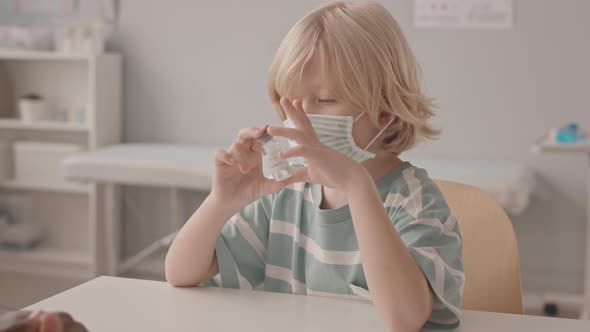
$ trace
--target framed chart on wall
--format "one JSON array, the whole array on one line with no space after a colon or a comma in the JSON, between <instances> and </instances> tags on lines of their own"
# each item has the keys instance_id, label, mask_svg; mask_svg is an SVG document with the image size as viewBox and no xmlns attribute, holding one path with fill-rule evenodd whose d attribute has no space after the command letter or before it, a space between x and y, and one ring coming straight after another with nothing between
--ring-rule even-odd
<instances>
[{"instance_id":1,"label":"framed chart on wall","mask_svg":"<svg viewBox=\"0 0 590 332\"><path fill-rule=\"evenodd\" d=\"M507 30L512 28L514 17L514 5L513 0L415 0L414 17L415 26L421 28L444 28L467 29L490 29Z\"/></svg>"}]
</instances>

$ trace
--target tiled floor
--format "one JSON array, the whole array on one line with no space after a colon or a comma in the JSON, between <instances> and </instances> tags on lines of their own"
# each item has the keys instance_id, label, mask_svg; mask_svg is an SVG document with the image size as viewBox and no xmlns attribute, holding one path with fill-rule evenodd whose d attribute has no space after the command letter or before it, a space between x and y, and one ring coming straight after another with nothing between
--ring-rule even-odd
<instances>
[{"instance_id":1,"label":"tiled floor","mask_svg":"<svg viewBox=\"0 0 590 332\"><path fill-rule=\"evenodd\" d=\"M56 278L15 274L0 273L0 312L9 309L13 310L23 308L83 283L88 280ZM163 267L163 261L156 260L147 262L137 270L124 275L124 277L155 280L164 280Z\"/></svg>"},{"instance_id":2,"label":"tiled floor","mask_svg":"<svg viewBox=\"0 0 590 332\"><path fill-rule=\"evenodd\" d=\"M84 280L72 280L53 278L39 277L2 273L0 276L0 305L2 308L15 309L19 309L64 291L77 285L84 282Z\"/></svg>"},{"instance_id":3,"label":"tiled floor","mask_svg":"<svg viewBox=\"0 0 590 332\"><path fill-rule=\"evenodd\" d=\"M88 280L53 278L15 274L0 273L0 312L7 309L20 309L64 291L85 282ZM150 259L145 261L138 266L132 271L123 277L156 280L164 280L164 254L159 254Z\"/></svg>"}]
</instances>

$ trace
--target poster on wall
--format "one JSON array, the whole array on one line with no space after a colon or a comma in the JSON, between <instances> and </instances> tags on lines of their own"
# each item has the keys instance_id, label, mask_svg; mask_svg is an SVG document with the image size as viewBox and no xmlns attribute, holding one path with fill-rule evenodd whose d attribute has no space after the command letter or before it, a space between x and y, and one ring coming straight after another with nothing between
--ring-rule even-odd
<instances>
[{"instance_id":1,"label":"poster on wall","mask_svg":"<svg viewBox=\"0 0 590 332\"><path fill-rule=\"evenodd\" d=\"M464 29L495 29L506 30L511 29L513 25L514 15L513 0L415 0L414 17L415 26L419 28L441 28Z\"/></svg>"}]
</instances>

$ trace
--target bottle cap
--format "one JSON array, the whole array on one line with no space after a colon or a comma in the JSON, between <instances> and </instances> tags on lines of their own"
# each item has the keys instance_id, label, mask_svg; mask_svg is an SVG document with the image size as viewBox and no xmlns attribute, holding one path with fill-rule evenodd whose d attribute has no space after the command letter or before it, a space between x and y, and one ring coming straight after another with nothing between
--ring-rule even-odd
<instances>
[{"instance_id":1,"label":"bottle cap","mask_svg":"<svg viewBox=\"0 0 590 332\"><path fill-rule=\"evenodd\" d=\"M268 143L271 139L272 141L272 136L266 132L259 137L258 136L258 141L260 141L262 143Z\"/></svg>"}]
</instances>

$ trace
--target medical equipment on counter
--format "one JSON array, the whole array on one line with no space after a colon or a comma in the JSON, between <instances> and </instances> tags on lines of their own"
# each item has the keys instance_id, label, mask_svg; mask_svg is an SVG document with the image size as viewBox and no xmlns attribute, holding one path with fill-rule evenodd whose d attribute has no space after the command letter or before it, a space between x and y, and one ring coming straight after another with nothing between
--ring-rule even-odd
<instances>
[{"instance_id":1,"label":"medical equipment on counter","mask_svg":"<svg viewBox=\"0 0 590 332\"><path fill-rule=\"evenodd\" d=\"M18 182L54 185L67 184L61 173L61 163L63 159L82 150L82 146L76 144L18 141L14 143L14 180Z\"/></svg>"},{"instance_id":2,"label":"medical equipment on counter","mask_svg":"<svg viewBox=\"0 0 590 332\"><path fill-rule=\"evenodd\" d=\"M179 213L182 209L179 198L179 191L183 189L210 192L215 148L193 145L145 144L123 144L105 147L91 152L78 154L66 158L62 164L63 173L67 179L75 181L93 182L103 186L104 207L98 207L107 211L100 220L104 225L106 236L100 238L98 234L96 240L104 250L97 253L106 263L106 274L116 275L127 271L162 248L168 248L185 219L181 220ZM119 194L118 189L119 185L131 185L170 188L169 202L171 207L170 226L170 234L146 247L134 255L121 262L120 251L120 218L118 210Z\"/></svg>"}]
</instances>

